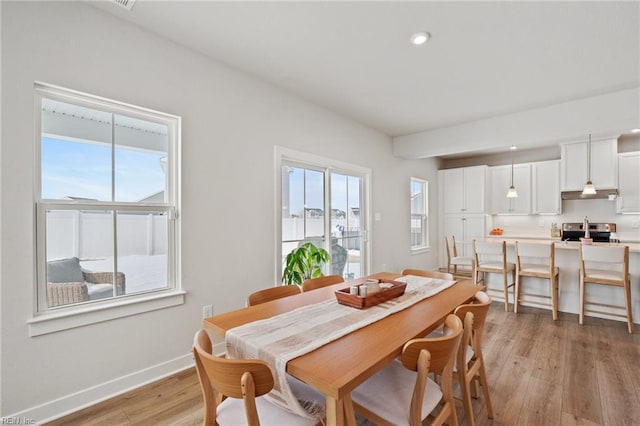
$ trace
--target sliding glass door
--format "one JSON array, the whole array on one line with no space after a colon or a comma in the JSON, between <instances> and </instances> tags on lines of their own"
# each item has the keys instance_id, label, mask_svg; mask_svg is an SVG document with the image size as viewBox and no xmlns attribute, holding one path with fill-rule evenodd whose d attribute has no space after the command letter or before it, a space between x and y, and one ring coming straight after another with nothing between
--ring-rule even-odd
<instances>
[{"instance_id":1,"label":"sliding glass door","mask_svg":"<svg viewBox=\"0 0 640 426\"><path fill-rule=\"evenodd\" d=\"M281 164L281 264L291 251L307 241L327 250L330 255L330 264L325 267L325 274L336 274L348 279L360 277L366 273L365 261L366 257L366 212L364 200L366 178L359 172L333 168L329 165L322 167L284 159Z\"/></svg>"}]
</instances>

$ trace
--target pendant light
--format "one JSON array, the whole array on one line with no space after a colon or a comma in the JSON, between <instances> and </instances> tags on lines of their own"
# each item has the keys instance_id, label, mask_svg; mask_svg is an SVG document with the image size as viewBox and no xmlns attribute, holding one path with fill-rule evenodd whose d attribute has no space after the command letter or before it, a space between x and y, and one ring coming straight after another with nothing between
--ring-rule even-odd
<instances>
[{"instance_id":1,"label":"pendant light","mask_svg":"<svg viewBox=\"0 0 640 426\"><path fill-rule=\"evenodd\" d=\"M589 134L589 141L587 147L587 181L582 191L582 195L595 195L596 191L595 187L591 180L591 134Z\"/></svg>"},{"instance_id":2,"label":"pendant light","mask_svg":"<svg viewBox=\"0 0 640 426\"><path fill-rule=\"evenodd\" d=\"M507 194L507 198L517 198L518 196L517 191L514 185L514 181L513 179L514 173L513 152L516 148L517 147L513 144L510 148L511 152L512 150L511 157L511 185L508 190Z\"/></svg>"}]
</instances>

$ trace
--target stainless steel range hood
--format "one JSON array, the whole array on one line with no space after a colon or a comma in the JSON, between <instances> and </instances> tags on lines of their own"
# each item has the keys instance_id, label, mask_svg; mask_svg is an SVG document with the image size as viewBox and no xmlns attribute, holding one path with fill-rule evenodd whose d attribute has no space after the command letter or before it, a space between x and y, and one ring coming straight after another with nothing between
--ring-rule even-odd
<instances>
[{"instance_id":1,"label":"stainless steel range hood","mask_svg":"<svg viewBox=\"0 0 640 426\"><path fill-rule=\"evenodd\" d=\"M610 190L597 190L596 194L590 195L583 195L581 191L569 191L561 192L561 200L579 200L600 199L604 199L615 200L618 195L617 189L612 189Z\"/></svg>"}]
</instances>

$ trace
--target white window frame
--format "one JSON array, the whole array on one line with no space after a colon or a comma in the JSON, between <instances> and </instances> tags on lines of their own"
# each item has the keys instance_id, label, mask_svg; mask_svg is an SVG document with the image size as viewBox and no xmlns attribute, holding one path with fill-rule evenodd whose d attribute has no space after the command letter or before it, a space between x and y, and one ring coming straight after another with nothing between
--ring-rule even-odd
<instances>
[{"instance_id":1,"label":"white window frame","mask_svg":"<svg viewBox=\"0 0 640 426\"><path fill-rule=\"evenodd\" d=\"M428 251L429 247L429 233L428 229L429 225L429 216L428 209L429 205L428 200L429 195L428 188L428 182L427 180L415 177L411 177L409 186L410 214L410 223L412 222L417 214L414 214L413 207L413 197L412 188L414 183L421 185L423 197L422 195L423 202L422 209L424 213L421 214L421 233L423 244L419 245L413 245L412 237L410 233L410 242L412 255Z\"/></svg>"},{"instance_id":2,"label":"white window frame","mask_svg":"<svg viewBox=\"0 0 640 426\"><path fill-rule=\"evenodd\" d=\"M281 283L282 275L282 170L283 163L295 163L315 170L327 170L337 173L358 176L362 179L362 202L360 215L363 219L362 223L365 228L362 233L364 254L361 258L361 266L362 276L370 275L371 243L369 229L371 229L370 186L372 170L368 168L324 157L279 146L275 146L275 179L274 184L276 197L275 206L274 242L275 242L274 282ZM330 209L331 180L325 174L325 209ZM325 220L330 220L330 215L325 215Z\"/></svg>"},{"instance_id":3,"label":"white window frame","mask_svg":"<svg viewBox=\"0 0 640 426\"><path fill-rule=\"evenodd\" d=\"M123 317L182 304L186 293L181 287L181 264L180 259L181 237L181 221L178 213L180 206L180 173L181 121L180 117L92 95L40 82L35 82L35 180L34 195L36 210L35 228L36 232L36 269L33 302L33 316L28 321L31 337ZM42 99L50 99L124 115L167 125L169 134L166 190L167 194L167 203L158 203L105 202L68 200L52 200L42 199L41 187ZM168 288L146 293L111 297L89 303L74 304L48 308L46 301L46 210L76 210L81 208L90 210L111 211L153 211L164 212L168 215L167 280Z\"/></svg>"}]
</instances>

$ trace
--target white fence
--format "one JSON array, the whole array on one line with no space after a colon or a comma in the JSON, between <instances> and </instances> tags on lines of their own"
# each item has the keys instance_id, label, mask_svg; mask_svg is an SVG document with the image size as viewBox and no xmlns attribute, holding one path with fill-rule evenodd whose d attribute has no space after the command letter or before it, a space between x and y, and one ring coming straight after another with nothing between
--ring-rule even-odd
<instances>
[{"instance_id":1,"label":"white fence","mask_svg":"<svg viewBox=\"0 0 640 426\"><path fill-rule=\"evenodd\" d=\"M112 257L114 253L114 230L112 214L105 212L92 212L56 210L47 213L47 256L48 260L72 257L77 257L81 259L92 259ZM167 235L168 223L166 214L141 214L120 212L117 216L117 226L118 256L144 255L149 256L167 253Z\"/></svg>"}]
</instances>

